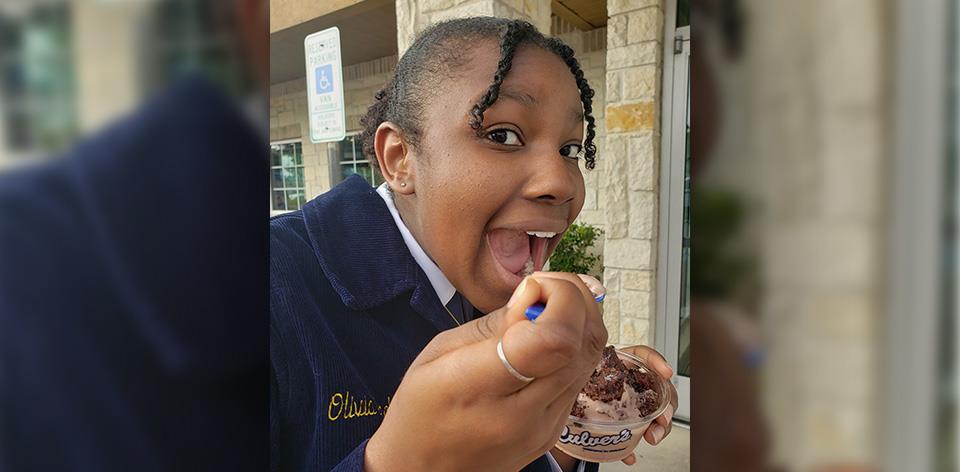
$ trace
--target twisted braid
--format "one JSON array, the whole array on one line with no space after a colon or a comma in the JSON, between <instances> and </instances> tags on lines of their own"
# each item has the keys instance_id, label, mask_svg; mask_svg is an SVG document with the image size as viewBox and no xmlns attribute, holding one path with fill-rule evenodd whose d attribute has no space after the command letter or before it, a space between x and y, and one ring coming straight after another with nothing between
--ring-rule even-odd
<instances>
[{"instance_id":1,"label":"twisted braid","mask_svg":"<svg viewBox=\"0 0 960 472\"><path fill-rule=\"evenodd\" d=\"M500 56L497 69L493 77L493 82L478 103L474 105L471 111L472 118L469 125L477 132L482 125L484 112L497 101L503 80L512 67L512 61L518 47L526 36L529 30L533 28L528 22L510 22L505 25L504 32L501 37L500 50Z\"/></svg>"},{"instance_id":2,"label":"twisted braid","mask_svg":"<svg viewBox=\"0 0 960 472\"><path fill-rule=\"evenodd\" d=\"M595 168L595 120L592 114L593 89L589 85L571 48L556 38L547 38L528 22L489 17L474 17L451 20L435 24L422 32L399 60L393 75L384 88L375 93L374 102L361 120L363 153L375 160L374 137L378 126L385 121L396 123L403 132L405 138L413 146L419 145L423 108L430 95L450 73L463 65L468 59L463 50L471 47L481 40L493 38L499 39L500 56L492 82L482 97L470 110L470 127L478 133L482 125L485 111L497 101L502 83L511 68L517 49L524 44L531 44L553 53L562 59L575 78L587 124L583 150L586 168Z\"/></svg>"},{"instance_id":3,"label":"twisted braid","mask_svg":"<svg viewBox=\"0 0 960 472\"><path fill-rule=\"evenodd\" d=\"M577 59L575 58L573 49L556 38L549 38L547 41L550 48L554 53L561 57L574 75L584 110L584 117L587 123L586 132L586 136L584 142L584 152L585 166L589 169L594 169L595 163L596 147L594 143L595 135L595 120L592 114L592 99L595 93L585 78L582 70Z\"/></svg>"}]
</instances>

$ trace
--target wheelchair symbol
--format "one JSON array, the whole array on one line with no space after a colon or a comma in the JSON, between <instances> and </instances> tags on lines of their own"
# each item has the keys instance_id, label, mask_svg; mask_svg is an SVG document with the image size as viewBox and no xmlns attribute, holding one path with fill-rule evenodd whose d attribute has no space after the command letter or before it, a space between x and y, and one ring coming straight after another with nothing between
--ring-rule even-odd
<instances>
[{"instance_id":1,"label":"wheelchair symbol","mask_svg":"<svg viewBox=\"0 0 960 472\"><path fill-rule=\"evenodd\" d=\"M333 92L333 70L331 64L325 64L315 69L316 94L321 94Z\"/></svg>"}]
</instances>

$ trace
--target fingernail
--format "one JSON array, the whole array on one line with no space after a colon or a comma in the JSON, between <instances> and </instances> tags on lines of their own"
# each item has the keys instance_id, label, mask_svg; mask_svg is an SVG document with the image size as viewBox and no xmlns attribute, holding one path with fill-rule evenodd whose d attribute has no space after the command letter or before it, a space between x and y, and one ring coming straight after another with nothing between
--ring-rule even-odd
<instances>
[{"instance_id":1,"label":"fingernail","mask_svg":"<svg viewBox=\"0 0 960 472\"><path fill-rule=\"evenodd\" d=\"M656 444L659 444L663 437L665 432L664 428L658 424L653 425L653 431L652 433Z\"/></svg>"},{"instance_id":2,"label":"fingernail","mask_svg":"<svg viewBox=\"0 0 960 472\"><path fill-rule=\"evenodd\" d=\"M507 304L508 308L512 307L522 293L523 293L529 277L525 277L517 287L513 293L510 299Z\"/></svg>"},{"instance_id":3,"label":"fingernail","mask_svg":"<svg viewBox=\"0 0 960 472\"><path fill-rule=\"evenodd\" d=\"M576 274L584 283L594 296L595 299L598 303L602 302L605 297L605 288L599 280L591 276L583 274Z\"/></svg>"}]
</instances>

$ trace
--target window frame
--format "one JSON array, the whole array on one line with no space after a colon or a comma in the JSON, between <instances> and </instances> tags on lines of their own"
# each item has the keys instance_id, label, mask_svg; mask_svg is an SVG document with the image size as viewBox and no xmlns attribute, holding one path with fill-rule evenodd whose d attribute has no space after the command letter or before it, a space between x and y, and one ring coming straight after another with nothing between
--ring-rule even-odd
<instances>
[{"instance_id":1,"label":"window frame","mask_svg":"<svg viewBox=\"0 0 960 472\"><path fill-rule=\"evenodd\" d=\"M357 139L362 132L356 130L347 132L343 140L330 142L328 143L328 156L330 168L330 180L331 188L343 181L346 177L342 177L341 170L345 165L353 165L356 174L357 164L366 164L370 168L371 180L370 184L375 188L384 182L381 175L378 179L378 173L377 166L372 159L368 159L363 155L362 144ZM346 140L351 140L354 142L353 153L353 159L349 161L342 161L343 153L341 146ZM358 156L363 157L363 159L358 159Z\"/></svg>"},{"instance_id":2,"label":"window frame","mask_svg":"<svg viewBox=\"0 0 960 472\"><path fill-rule=\"evenodd\" d=\"M213 17L203 13L210 7L194 0L174 0L153 5L149 20L137 38L139 54L138 81L141 88L147 92L156 91L183 76L200 73L234 97L243 97L251 85L251 79L246 72L236 48L240 34L238 26L230 21L206 21Z\"/></svg>"},{"instance_id":3,"label":"window frame","mask_svg":"<svg viewBox=\"0 0 960 472\"><path fill-rule=\"evenodd\" d=\"M63 36L64 43L41 58L26 56L22 45L17 49L6 49L9 45L0 48L0 71L5 76L0 78L0 165L12 165L41 158L64 150L78 137L80 128L77 101L76 64L72 53L74 26L71 22L72 5L49 4L30 5L21 19L6 17L0 21L0 26L17 21L21 23L16 33L23 40L30 31L55 31ZM62 68L63 75L57 75L64 81L54 90L38 91L32 89L28 79L22 77L23 82L18 84L15 80L7 80L15 69L22 75L28 75L27 70L41 62L44 67ZM49 125L51 116L56 116L60 123L50 128L43 127ZM22 135L15 133L18 128Z\"/></svg>"},{"instance_id":4,"label":"window frame","mask_svg":"<svg viewBox=\"0 0 960 472\"><path fill-rule=\"evenodd\" d=\"M299 138L287 139L274 141L270 141L271 153L274 146L293 145L300 144L300 163L292 166L283 166L282 163L278 166L273 165L272 156L269 165L269 173L268 177L270 185L270 190L269 197L271 214L280 214L300 210L307 201L305 166L303 155L303 140ZM273 183L273 174L274 170L292 169L301 168L304 178L302 187L286 187L274 188ZM303 201L299 203L300 208L289 209L287 204L289 200L286 196L287 191L302 191L303 195ZM284 209L278 209L274 207L274 200L273 196L275 191L283 191L285 196L284 203Z\"/></svg>"},{"instance_id":5,"label":"window frame","mask_svg":"<svg viewBox=\"0 0 960 472\"><path fill-rule=\"evenodd\" d=\"M660 227L658 245L656 322L655 327L655 346L672 366L677 366L679 359L680 321L681 300L684 281L682 280L684 223L686 129L689 117L689 64L691 32L689 26L676 27L675 21L666 21L664 32L664 56L661 111L662 121L660 172ZM677 371L671 381L678 390L680 401L675 417L680 420L690 422L690 397L691 377L681 375ZM677 0L667 0L665 18L671 19L676 18ZM674 52L675 38L682 38L682 52ZM677 85L685 86L682 91Z\"/></svg>"}]
</instances>

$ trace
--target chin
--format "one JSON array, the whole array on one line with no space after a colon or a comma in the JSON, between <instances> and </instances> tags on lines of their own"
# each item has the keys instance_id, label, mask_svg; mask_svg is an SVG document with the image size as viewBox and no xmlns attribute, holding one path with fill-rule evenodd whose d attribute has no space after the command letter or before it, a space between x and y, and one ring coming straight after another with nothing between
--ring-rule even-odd
<instances>
[{"instance_id":1,"label":"chin","mask_svg":"<svg viewBox=\"0 0 960 472\"><path fill-rule=\"evenodd\" d=\"M516 286L510 287L502 286L503 282L495 279L496 283L491 283L489 279L476 289L479 295L476 298L476 302L471 301L474 307L484 313L489 313L498 309L506 305L515 290Z\"/></svg>"}]
</instances>

